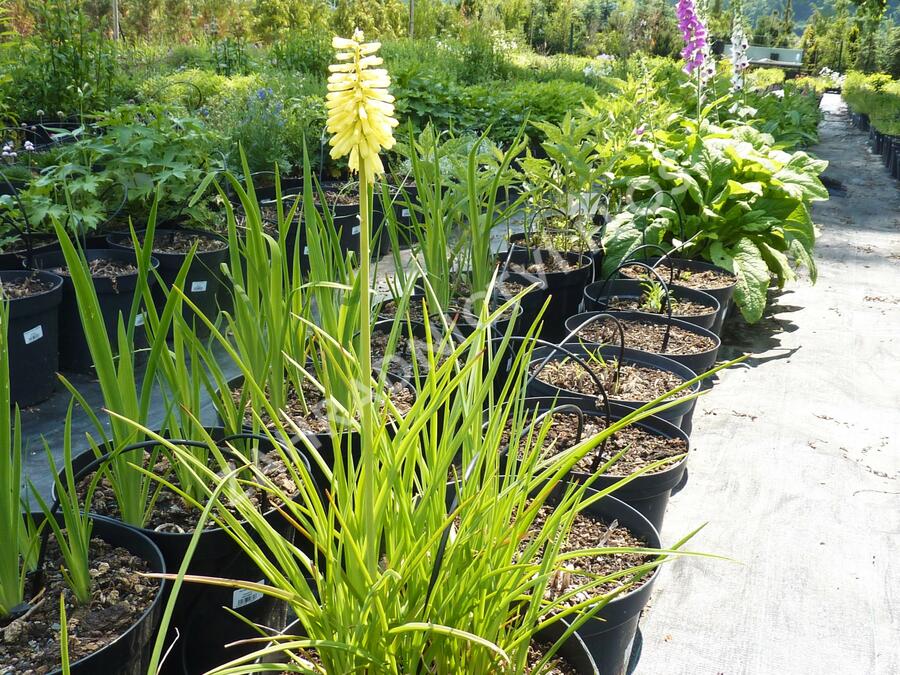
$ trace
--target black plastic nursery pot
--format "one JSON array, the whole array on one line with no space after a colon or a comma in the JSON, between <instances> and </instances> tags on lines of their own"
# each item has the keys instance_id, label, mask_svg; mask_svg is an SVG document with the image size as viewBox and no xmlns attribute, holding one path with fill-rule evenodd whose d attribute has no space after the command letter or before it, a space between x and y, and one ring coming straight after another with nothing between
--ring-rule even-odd
<instances>
[{"instance_id":1,"label":"black plastic nursery pot","mask_svg":"<svg viewBox=\"0 0 900 675\"><path fill-rule=\"evenodd\" d=\"M575 253L587 255L593 261L592 280L600 278L605 252L599 238L594 238L593 245L590 250L582 251L567 251L570 253ZM522 232L509 235L507 239L512 250L530 250L534 248L526 243L527 233Z\"/></svg>"},{"instance_id":2,"label":"black plastic nursery pot","mask_svg":"<svg viewBox=\"0 0 900 675\"><path fill-rule=\"evenodd\" d=\"M162 584L152 603L134 624L117 639L103 648L72 663L69 671L71 675L146 675L163 609L164 589ZM148 563L150 572L162 575L171 569L166 566L160 549L147 536L112 520L99 516L93 516L92 535L114 546L121 547ZM62 670L55 670L50 675L62 675Z\"/></svg>"},{"instance_id":3,"label":"black plastic nursery pot","mask_svg":"<svg viewBox=\"0 0 900 675\"><path fill-rule=\"evenodd\" d=\"M615 491L614 496L636 510L651 523L657 531L661 531L667 506L671 492L682 480L687 467L688 455L658 472L643 474ZM651 416L631 425L651 434L670 439L678 438L684 441L689 453L690 443L688 434L678 427L657 416ZM541 414L566 405L578 405L578 399L539 397L526 399L526 404L531 410ZM623 477L601 474L592 481L592 487L598 490L604 490L619 481ZM633 410L620 404L610 403L611 421L616 422L627 416ZM572 481L584 482L593 476L590 474L572 470L568 475ZM582 414L588 417L606 419L605 410L582 410ZM561 413L567 412L564 408Z\"/></svg>"},{"instance_id":4,"label":"black plastic nursery pot","mask_svg":"<svg viewBox=\"0 0 900 675\"><path fill-rule=\"evenodd\" d=\"M450 310L444 313L444 319L451 331L455 332L461 341L475 332L480 319L477 315L464 309ZM507 315L495 320L490 324L489 329L492 337L501 337L509 331L511 325L514 334L525 328L523 324L524 310L522 305L513 305L511 309L512 315ZM431 321L437 325L443 325L440 318L434 317Z\"/></svg>"},{"instance_id":5,"label":"black plastic nursery pot","mask_svg":"<svg viewBox=\"0 0 900 675\"><path fill-rule=\"evenodd\" d=\"M595 661L599 672L603 675L625 675L638 625L641 612L650 598L659 570L650 571L651 578L636 589L618 595L576 631L587 647ZM613 496L606 496L582 511L582 515L609 523L615 520L637 537L645 541L648 548L661 548L661 541L657 531L647 518L630 506Z\"/></svg>"},{"instance_id":6,"label":"black plastic nursery pot","mask_svg":"<svg viewBox=\"0 0 900 675\"><path fill-rule=\"evenodd\" d=\"M63 278L48 272L0 271L0 284L33 277L52 286L46 290L31 296L9 300L9 315L8 336L10 391L11 402L22 407L33 405L49 398L55 389L59 360L59 308L63 294Z\"/></svg>"},{"instance_id":7,"label":"black plastic nursery pot","mask_svg":"<svg viewBox=\"0 0 900 675\"><path fill-rule=\"evenodd\" d=\"M63 288L62 302L59 309L59 362L62 369L78 372L89 372L94 365L86 340L78 308L74 286L70 276L60 275L63 279ZM136 288L138 276L137 272L113 278L97 277L93 279L102 314L98 319L102 320L112 345L117 345L118 318L120 314L127 319L136 293L142 292ZM98 259L106 259L137 265L135 253L119 249L89 249L83 252L88 262ZM68 265L62 252L51 252L34 257L36 269L49 270ZM135 342L140 345L145 338L144 331L135 331ZM149 274L146 282L152 286L155 282L155 275ZM136 316L136 326L143 325L143 314ZM154 256L150 262L154 269L160 264Z\"/></svg>"},{"instance_id":8,"label":"black plastic nursery pot","mask_svg":"<svg viewBox=\"0 0 900 675\"><path fill-rule=\"evenodd\" d=\"M34 266L28 264L29 251L25 242L21 242L14 249L2 252L0 252L0 270L20 270L29 268ZM31 255L35 256L39 254L52 252L60 250L60 246L54 237L42 237L34 241L31 248Z\"/></svg>"},{"instance_id":9,"label":"black plastic nursery pot","mask_svg":"<svg viewBox=\"0 0 900 675\"><path fill-rule=\"evenodd\" d=\"M186 276L183 289L185 294L207 318L215 320L218 308L217 298L224 279L221 270L221 265L228 260L229 246L226 238L211 232L194 229L164 229L155 231L154 244L163 245L174 236L180 234L201 237L218 243L220 247L207 251L197 251ZM161 312L166 302L167 293L174 283L188 253L158 252L154 250L152 254L159 262L157 270L164 285L154 286L153 295L157 308ZM126 234L110 234L106 240L111 247L134 251L130 233ZM201 336L209 333L204 321L196 320L196 313L189 307L185 305L182 312L189 323L193 323L195 332ZM142 237L144 233L139 231L138 236Z\"/></svg>"},{"instance_id":10,"label":"black plastic nursery pot","mask_svg":"<svg viewBox=\"0 0 900 675\"><path fill-rule=\"evenodd\" d=\"M893 147L892 156L892 160L889 168L892 176L896 179L900 179L900 137L894 137L892 143Z\"/></svg>"},{"instance_id":11,"label":"black plastic nursery pot","mask_svg":"<svg viewBox=\"0 0 900 675\"><path fill-rule=\"evenodd\" d=\"M600 281L589 284L584 290L584 307L586 311L609 311L609 303L614 299L639 302L644 294L643 281L632 279L612 279L606 282ZM689 315L673 313L673 318L704 328L710 328L714 325L720 309L719 301L709 293L674 284L668 287L670 298L676 302L687 301L704 306L707 310L703 314ZM651 312L639 312L643 315L662 316Z\"/></svg>"},{"instance_id":12,"label":"black plastic nursery pot","mask_svg":"<svg viewBox=\"0 0 900 675\"><path fill-rule=\"evenodd\" d=\"M230 643L258 636L246 623L229 612L228 608L254 623L277 628L285 622L285 606L272 598L256 592L186 582L181 587L168 630L166 645L172 649L162 668L163 675L198 675L230 659L251 652L253 647L248 645L225 648ZM203 531L186 574L258 582L265 580L258 567L223 528L213 527ZM121 524L126 528L145 536L161 551L166 568L173 574L180 569L194 533L161 531ZM286 536L292 536L292 528L274 508L265 513L266 520ZM86 468L96 457L89 450L74 459L73 468L76 474ZM209 429L214 439L224 437L223 429ZM270 451L272 444L260 439L259 448ZM171 585L167 584L165 597L167 601ZM96 517L102 519L120 522L104 516Z\"/></svg>"},{"instance_id":13,"label":"black plastic nursery pot","mask_svg":"<svg viewBox=\"0 0 900 675\"><path fill-rule=\"evenodd\" d=\"M683 365L695 373L702 374L714 366L721 343L720 338L713 332L689 322L677 319L669 319L662 315L639 312L612 312L586 312L572 316L566 322L565 326L567 335L593 317L603 314L608 314L618 319L628 321L637 321L664 326L669 323L673 326L709 339L714 342L714 347L699 353L689 354L674 354L661 351L662 343L653 349L641 348L648 353L658 354ZM576 344L586 341L574 336L568 342Z\"/></svg>"},{"instance_id":14,"label":"black plastic nursery pot","mask_svg":"<svg viewBox=\"0 0 900 675\"><path fill-rule=\"evenodd\" d=\"M564 348L540 347L533 351L531 365L533 367L545 361L558 361L571 358L567 351L584 361L589 361L589 354L599 354L605 361L618 360L620 352L620 347L607 346L597 350L585 345L567 344ZM540 371L536 374L532 371L525 388L530 397L557 397L575 399L583 410L600 410L598 401L602 396L559 388L540 379ZM671 373L686 381L696 378L695 373L685 366L666 357L641 351L625 348L622 364L655 369ZM680 401L663 411L656 415L681 429L686 416L688 420L695 404L695 399ZM609 395L609 401L636 410L650 401L631 401L617 398L613 395ZM685 395L696 393L699 389L698 382L685 391Z\"/></svg>"},{"instance_id":15,"label":"black plastic nursery pot","mask_svg":"<svg viewBox=\"0 0 900 675\"><path fill-rule=\"evenodd\" d=\"M667 256L666 261L674 264L676 270L685 270L692 273L713 271L726 274L734 278L731 283L719 287L709 288L704 288L702 292L711 296L719 302L719 309L711 326L705 326L713 331L717 335L721 336L723 323L733 306L733 296L737 281L734 275L711 263L705 261L685 259ZM656 266L660 258L649 258L646 262L652 266ZM664 280L668 283L668 277L663 275Z\"/></svg>"},{"instance_id":16,"label":"black plastic nursery pot","mask_svg":"<svg viewBox=\"0 0 900 675\"><path fill-rule=\"evenodd\" d=\"M579 311L583 290L592 277L593 265L590 256L576 253L561 253L539 249L527 249L517 248L498 255L502 267L509 269L511 274L516 274L521 283L529 284L539 282L545 286L545 295L550 298L542 317L541 338L552 341L557 340L564 336L564 324L566 319ZM566 271L540 272L532 273L521 270L533 264L544 265L550 264L555 256L574 268ZM535 297L533 301L538 302L541 298ZM539 309L544 303L540 302Z\"/></svg>"}]
</instances>

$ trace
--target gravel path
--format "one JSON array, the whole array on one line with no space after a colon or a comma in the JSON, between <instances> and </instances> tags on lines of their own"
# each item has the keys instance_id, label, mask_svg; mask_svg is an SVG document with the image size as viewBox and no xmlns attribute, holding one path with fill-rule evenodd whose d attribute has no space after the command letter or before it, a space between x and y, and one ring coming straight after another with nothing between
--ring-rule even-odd
<instances>
[{"instance_id":1,"label":"gravel path","mask_svg":"<svg viewBox=\"0 0 900 675\"><path fill-rule=\"evenodd\" d=\"M812 151L832 163L825 175L833 198L814 207L814 218L822 228L817 250L820 277L815 287L800 281L784 291L759 325L728 328L732 353L751 352L749 368L725 372L710 394L698 404L688 482L671 500L663 534L664 543L671 543L704 522L709 522L689 548L727 556L735 562L683 558L664 570L642 623L643 644L636 643L637 675L823 675L892 675L900 672L900 359L897 354L900 331L900 190L867 147L866 136L850 127L846 109L837 95L825 95L821 141Z\"/></svg>"}]
</instances>

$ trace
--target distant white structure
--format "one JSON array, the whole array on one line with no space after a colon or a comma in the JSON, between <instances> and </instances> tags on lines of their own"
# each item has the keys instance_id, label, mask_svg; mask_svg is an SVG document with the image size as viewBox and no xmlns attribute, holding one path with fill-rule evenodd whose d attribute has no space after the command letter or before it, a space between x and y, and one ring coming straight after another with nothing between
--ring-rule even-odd
<instances>
[{"instance_id":1,"label":"distant white structure","mask_svg":"<svg viewBox=\"0 0 900 675\"><path fill-rule=\"evenodd\" d=\"M748 46L746 54L751 66L768 67L778 67L788 69L800 69L803 64L803 49L797 49L760 46ZM731 43L726 43L723 53L730 57L734 54Z\"/></svg>"}]
</instances>

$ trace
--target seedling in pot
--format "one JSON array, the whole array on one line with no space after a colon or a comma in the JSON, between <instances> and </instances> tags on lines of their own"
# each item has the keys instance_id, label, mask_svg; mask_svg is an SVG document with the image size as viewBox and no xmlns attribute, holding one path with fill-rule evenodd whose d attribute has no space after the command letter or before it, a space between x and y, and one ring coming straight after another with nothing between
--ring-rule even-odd
<instances>
[{"instance_id":1,"label":"seedling in pot","mask_svg":"<svg viewBox=\"0 0 900 675\"><path fill-rule=\"evenodd\" d=\"M646 307L650 311L654 313L662 313L667 299L667 293L663 286L654 281L646 281L641 284L644 294L642 300L642 307Z\"/></svg>"}]
</instances>

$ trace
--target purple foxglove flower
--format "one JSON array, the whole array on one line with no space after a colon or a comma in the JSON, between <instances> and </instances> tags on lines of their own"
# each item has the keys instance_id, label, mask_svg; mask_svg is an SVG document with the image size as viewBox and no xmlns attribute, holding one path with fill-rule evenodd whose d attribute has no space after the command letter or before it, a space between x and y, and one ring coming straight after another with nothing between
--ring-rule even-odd
<instances>
[{"instance_id":1,"label":"purple foxglove flower","mask_svg":"<svg viewBox=\"0 0 900 675\"><path fill-rule=\"evenodd\" d=\"M685 61L684 71L690 74L702 66L709 58L707 46L707 29L699 15L694 0L678 0L676 7L676 13L679 27L685 42L685 46L681 53Z\"/></svg>"}]
</instances>

